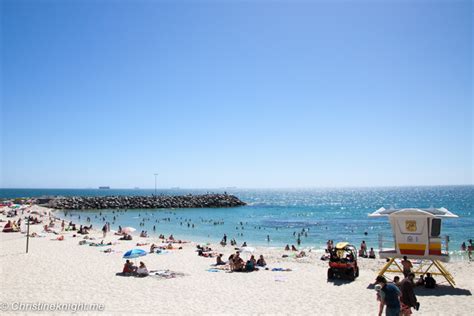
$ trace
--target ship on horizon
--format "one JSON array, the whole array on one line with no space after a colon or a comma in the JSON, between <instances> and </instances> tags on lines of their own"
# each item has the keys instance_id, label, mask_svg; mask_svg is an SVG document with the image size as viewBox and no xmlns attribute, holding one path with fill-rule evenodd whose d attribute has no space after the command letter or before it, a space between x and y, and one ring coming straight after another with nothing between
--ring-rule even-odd
<instances>
[{"instance_id":1,"label":"ship on horizon","mask_svg":"<svg viewBox=\"0 0 474 316\"><path fill-rule=\"evenodd\" d=\"M102 189L110 189L110 186L100 186L97 188Z\"/></svg>"}]
</instances>

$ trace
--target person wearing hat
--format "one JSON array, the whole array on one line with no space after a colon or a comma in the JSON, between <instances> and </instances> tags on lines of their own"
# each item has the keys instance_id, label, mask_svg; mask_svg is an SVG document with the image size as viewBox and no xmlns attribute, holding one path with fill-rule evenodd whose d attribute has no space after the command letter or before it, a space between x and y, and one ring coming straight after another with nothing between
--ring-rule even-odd
<instances>
[{"instance_id":1,"label":"person wearing hat","mask_svg":"<svg viewBox=\"0 0 474 316\"><path fill-rule=\"evenodd\" d=\"M397 286L393 284L387 282L384 276L378 276L376 279L376 286L379 285L381 290L377 293L380 295L380 306L378 315L381 316L383 311L384 306L386 306L385 311L385 316L398 316L400 313L400 297L401 293Z\"/></svg>"}]
</instances>

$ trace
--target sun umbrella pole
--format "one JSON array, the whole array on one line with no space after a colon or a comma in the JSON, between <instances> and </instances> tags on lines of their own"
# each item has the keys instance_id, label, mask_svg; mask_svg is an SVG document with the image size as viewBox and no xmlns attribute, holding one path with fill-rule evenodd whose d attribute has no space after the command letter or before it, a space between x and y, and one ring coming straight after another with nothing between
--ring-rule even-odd
<instances>
[{"instance_id":1,"label":"sun umbrella pole","mask_svg":"<svg viewBox=\"0 0 474 316\"><path fill-rule=\"evenodd\" d=\"M26 249L26 253L28 253L29 244L29 240L30 234L29 235L30 225L30 220L28 217L27 222L27 236Z\"/></svg>"}]
</instances>

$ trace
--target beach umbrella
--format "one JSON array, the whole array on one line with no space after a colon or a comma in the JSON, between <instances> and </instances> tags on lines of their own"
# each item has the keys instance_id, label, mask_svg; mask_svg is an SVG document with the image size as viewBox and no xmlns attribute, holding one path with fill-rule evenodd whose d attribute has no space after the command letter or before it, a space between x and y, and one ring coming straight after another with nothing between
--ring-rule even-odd
<instances>
[{"instance_id":1,"label":"beach umbrella","mask_svg":"<svg viewBox=\"0 0 474 316\"><path fill-rule=\"evenodd\" d=\"M136 231L136 229L132 227L125 227L123 228L122 229L122 233L130 234L131 233L135 231Z\"/></svg>"},{"instance_id":2,"label":"beach umbrella","mask_svg":"<svg viewBox=\"0 0 474 316\"><path fill-rule=\"evenodd\" d=\"M124 259L134 259L139 257L146 256L147 254L147 252L141 249L139 249L135 248L135 249L130 250L126 252L123 256Z\"/></svg>"}]
</instances>

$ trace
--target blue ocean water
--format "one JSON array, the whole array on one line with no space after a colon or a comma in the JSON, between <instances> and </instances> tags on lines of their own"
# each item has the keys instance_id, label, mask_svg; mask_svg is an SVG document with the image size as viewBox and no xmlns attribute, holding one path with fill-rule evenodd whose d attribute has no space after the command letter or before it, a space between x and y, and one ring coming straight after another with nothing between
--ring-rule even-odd
<instances>
[{"instance_id":1,"label":"blue ocean water","mask_svg":"<svg viewBox=\"0 0 474 316\"><path fill-rule=\"evenodd\" d=\"M202 194L208 192L221 193L225 191L236 196L249 204L243 207L223 209L182 209L132 210L122 211L112 210L68 211L66 217L76 222L85 224L87 216L91 218L91 223L99 228L103 225L104 219L112 224L112 229L117 229L118 225L135 227L138 231L147 230L149 234L173 234L177 238L194 240L200 242L218 242L225 232L229 238L235 238L239 244L245 241L254 245L282 246L288 244L296 244L297 235L304 227L306 234L301 235L301 242L304 247L322 247L329 238L335 241L349 241L358 245L365 239L369 247L378 248L378 234L391 235L390 227L386 218L376 219L368 218L367 214L383 206L400 208L407 207L446 207L460 218L443 220L443 234L450 235L450 249L457 250L462 242L474 237L474 215L473 210L474 186L465 186L398 187L285 190L225 189L219 190L159 190L158 194L180 195L185 194ZM155 190L136 190L61 189L0 189L0 197L31 197L47 195L78 196L130 195L151 195ZM63 216L63 212L58 213Z\"/></svg>"}]
</instances>

